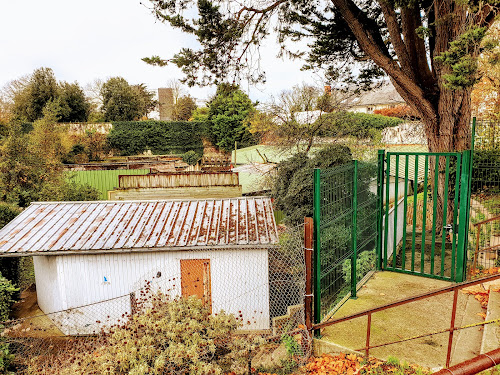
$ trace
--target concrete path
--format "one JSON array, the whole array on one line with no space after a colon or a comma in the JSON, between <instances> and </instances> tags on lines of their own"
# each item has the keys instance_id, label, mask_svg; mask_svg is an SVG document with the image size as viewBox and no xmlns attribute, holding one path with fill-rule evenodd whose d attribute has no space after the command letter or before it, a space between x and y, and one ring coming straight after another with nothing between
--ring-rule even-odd
<instances>
[{"instance_id":1,"label":"concrete path","mask_svg":"<svg viewBox=\"0 0 500 375\"><path fill-rule=\"evenodd\" d=\"M453 293L448 293L411 303L372 314L371 345L376 345L443 330L450 327ZM333 317L342 317L399 300L449 286L450 282L392 272L377 272L359 292L356 300L348 300ZM430 368L444 367L446 358L449 333L440 334L372 349L369 355L384 359L391 356ZM354 350L364 348L366 340L367 316L325 328L322 332L323 340ZM478 301L466 294L459 292L457 309L456 326L480 322L484 319L478 315L483 311ZM460 362L478 355L481 343L474 336L481 328L475 327L462 331L460 342L460 350L455 352L452 358L452 364ZM456 331L454 335L456 342L459 336Z\"/></svg>"}]
</instances>

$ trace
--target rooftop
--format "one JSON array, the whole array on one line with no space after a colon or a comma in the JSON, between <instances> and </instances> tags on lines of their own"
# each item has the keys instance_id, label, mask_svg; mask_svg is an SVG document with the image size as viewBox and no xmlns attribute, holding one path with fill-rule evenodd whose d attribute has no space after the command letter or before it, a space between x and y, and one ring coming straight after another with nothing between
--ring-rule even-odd
<instances>
[{"instance_id":1,"label":"rooftop","mask_svg":"<svg viewBox=\"0 0 500 375\"><path fill-rule=\"evenodd\" d=\"M0 231L0 256L24 256L78 253L125 252L199 249L205 248L266 247L277 244L278 238L271 200L267 197L246 197L226 199L152 201L107 201L85 202L41 202L33 203Z\"/></svg>"}]
</instances>

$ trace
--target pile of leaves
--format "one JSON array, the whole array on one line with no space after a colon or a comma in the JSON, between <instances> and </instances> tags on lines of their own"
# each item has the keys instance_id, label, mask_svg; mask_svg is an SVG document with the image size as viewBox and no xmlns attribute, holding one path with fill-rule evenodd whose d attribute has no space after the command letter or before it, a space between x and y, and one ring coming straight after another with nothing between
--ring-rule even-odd
<instances>
[{"instance_id":1,"label":"pile of leaves","mask_svg":"<svg viewBox=\"0 0 500 375\"><path fill-rule=\"evenodd\" d=\"M397 358L389 357L387 361L382 361L372 357L366 359L355 354L346 354L342 353L336 356L325 354L320 357L314 357L310 359L309 363L298 370L297 374L337 375L352 375L356 374L363 375L388 374L401 375L422 375L430 373L416 365L411 365L405 362L401 363ZM278 375L276 374L260 373L257 375Z\"/></svg>"}]
</instances>

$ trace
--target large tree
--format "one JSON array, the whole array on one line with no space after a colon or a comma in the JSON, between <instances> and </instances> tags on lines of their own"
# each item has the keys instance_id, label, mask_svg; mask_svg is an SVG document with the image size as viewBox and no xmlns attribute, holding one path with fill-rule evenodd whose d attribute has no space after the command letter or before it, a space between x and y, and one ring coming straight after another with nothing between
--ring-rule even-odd
<instances>
[{"instance_id":1,"label":"large tree","mask_svg":"<svg viewBox=\"0 0 500 375\"><path fill-rule=\"evenodd\" d=\"M494 20L496 12L496 0L479 1L475 0L336 0L320 1L298 0L245 0L238 2L227 0L197 0L198 14L192 19L185 16L185 10L192 14L191 0L151 0L157 18L196 36L201 47L197 50L184 48L171 59L166 60L156 56L144 60L150 63L163 65L171 61L182 69L189 84L207 84L240 76L243 72L248 80L257 81L265 79L258 65L256 49L274 28L285 50L288 40L308 38L311 49L306 56L307 67L328 69L336 78L341 75L351 82L366 83L384 73L389 76L397 91L424 121L430 151L464 150L470 146L471 88L477 79L477 59L483 37Z\"/></svg>"},{"instance_id":2,"label":"large tree","mask_svg":"<svg viewBox=\"0 0 500 375\"><path fill-rule=\"evenodd\" d=\"M236 86L229 84L220 84L214 97L208 104L209 109L207 119L208 124L207 133L213 143L220 149L226 151L231 151L234 147L236 141L239 147L247 147L253 143L253 138L249 130L249 124L246 120L254 110L253 104L247 95Z\"/></svg>"},{"instance_id":3,"label":"large tree","mask_svg":"<svg viewBox=\"0 0 500 375\"><path fill-rule=\"evenodd\" d=\"M148 90L144 84L130 85L123 77L114 77L109 79L101 85L100 93L102 100L102 105L101 110L104 114L105 121L126 121L139 120L145 117L155 106L157 102L153 99L154 94Z\"/></svg>"}]
</instances>

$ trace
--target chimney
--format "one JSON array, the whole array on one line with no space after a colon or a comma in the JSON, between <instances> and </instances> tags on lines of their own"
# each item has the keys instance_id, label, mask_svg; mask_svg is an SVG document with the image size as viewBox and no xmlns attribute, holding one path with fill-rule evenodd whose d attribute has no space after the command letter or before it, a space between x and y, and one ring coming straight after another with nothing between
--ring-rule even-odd
<instances>
[{"instance_id":1,"label":"chimney","mask_svg":"<svg viewBox=\"0 0 500 375\"><path fill-rule=\"evenodd\" d=\"M158 99L159 105L160 121L171 121L173 116L174 99L173 94L173 88L158 88Z\"/></svg>"},{"instance_id":2,"label":"chimney","mask_svg":"<svg viewBox=\"0 0 500 375\"><path fill-rule=\"evenodd\" d=\"M325 94L330 95L331 95L331 86L328 84L327 83L324 87L324 90Z\"/></svg>"}]
</instances>

